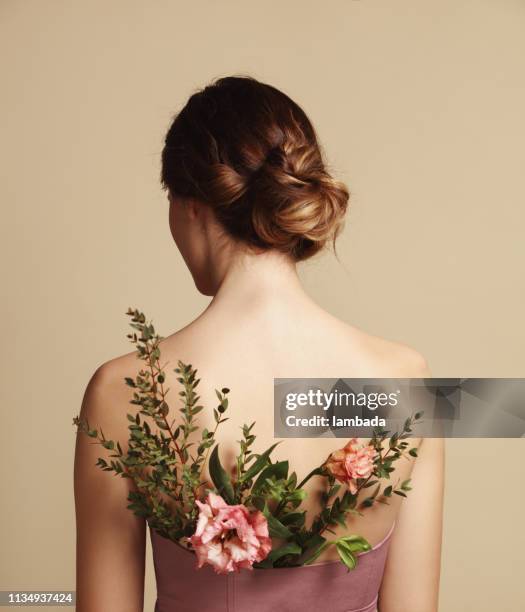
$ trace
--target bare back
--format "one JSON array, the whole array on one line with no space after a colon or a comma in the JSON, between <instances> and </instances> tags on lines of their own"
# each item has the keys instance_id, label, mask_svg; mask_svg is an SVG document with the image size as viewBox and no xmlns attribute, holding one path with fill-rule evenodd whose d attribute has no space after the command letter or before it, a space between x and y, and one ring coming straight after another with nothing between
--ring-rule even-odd
<instances>
[{"instance_id":1,"label":"bare back","mask_svg":"<svg viewBox=\"0 0 525 612\"><path fill-rule=\"evenodd\" d=\"M307 308L295 309L292 304L274 303L270 299L268 304L254 303L250 309L212 307L190 325L166 338L161 343L162 360L170 363L166 369L172 411L180 406L179 387L173 370L179 359L196 367L202 381L199 387L201 402L207 409L199 414L199 425L213 430L212 408L218 403L214 389L230 388L228 417L229 421L222 426L217 436L225 464L233 466L242 424L256 422L254 432L257 436L255 452L261 452L275 442L273 427L273 379L280 377L424 377L427 372L423 358L410 348L371 336L336 319L312 303ZM288 459L292 470L296 471L300 479L325 460L331 452L344 445L345 440L303 438L283 440L271 456L278 460ZM348 530L365 536L372 544L381 540L395 521L400 500L394 499L391 504L368 510L364 516L349 521ZM305 507L312 515L319 507L316 492L318 485L314 479L309 485L309 494ZM138 365L132 354L118 360L123 374L129 376ZM413 463L404 461L397 469L394 478L409 478ZM329 548L319 560L336 558L333 550ZM123 418L120 427L127 425Z\"/></svg>"}]
</instances>

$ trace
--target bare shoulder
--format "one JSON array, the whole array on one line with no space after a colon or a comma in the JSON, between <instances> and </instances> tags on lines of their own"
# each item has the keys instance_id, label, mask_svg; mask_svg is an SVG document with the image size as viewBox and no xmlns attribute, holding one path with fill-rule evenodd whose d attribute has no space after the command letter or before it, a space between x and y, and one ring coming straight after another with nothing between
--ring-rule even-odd
<instances>
[{"instance_id":1,"label":"bare shoulder","mask_svg":"<svg viewBox=\"0 0 525 612\"><path fill-rule=\"evenodd\" d=\"M431 376L429 366L425 357L411 346L367 333L360 329L352 327L352 335L357 341L360 351L365 357L368 369L377 373L377 377L408 378L425 378Z\"/></svg>"},{"instance_id":2,"label":"bare shoulder","mask_svg":"<svg viewBox=\"0 0 525 612\"><path fill-rule=\"evenodd\" d=\"M374 339L376 344L379 357L383 360L386 366L394 372L397 377L411 377L415 378L422 377L430 377L430 370L426 358L414 348L407 345L376 337Z\"/></svg>"},{"instance_id":3,"label":"bare shoulder","mask_svg":"<svg viewBox=\"0 0 525 612\"><path fill-rule=\"evenodd\" d=\"M118 427L120 423L124 423L126 419L126 408L131 398L131 390L125 383L125 377L134 378L140 368L140 363L136 356L136 351L110 359L97 367L87 383L81 407L81 416L88 419L93 426L101 425Z\"/></svg>"},{"instance_id":4,"label":"bare shoulder","mask_svg":"<svg viewBox=\"0 0 525 612\"><path fill-rule=\"evenodd\" d=\"M94 391L101 390L108 390L115 387L122 386L125 377L130 376L139 369L140 365L138 360L136 351L135 351L111 359L103 363L96 368L88 383L88 389Z\"/></svg>"},{"instance_id":5,"label":"bare shoulder","mask_svg":"<svg viewBox=\"0 0 525 612\"><path fill-rule=\"evenodd\" d=\"M140 358L137 349L107 360L97 367L91 375L87 383L82 403L81 415L88 418L109 424L113 421L123 422L127 425L127 414L130 410L129 403L133 396L133 391L125 382L126 378L135 379L140 370L147 368L146 362ZM159 348L164 356L176 355L187 352L192 343L191 324L166 337L162 337L159 343Z\"/></svg>"}]
</instances>

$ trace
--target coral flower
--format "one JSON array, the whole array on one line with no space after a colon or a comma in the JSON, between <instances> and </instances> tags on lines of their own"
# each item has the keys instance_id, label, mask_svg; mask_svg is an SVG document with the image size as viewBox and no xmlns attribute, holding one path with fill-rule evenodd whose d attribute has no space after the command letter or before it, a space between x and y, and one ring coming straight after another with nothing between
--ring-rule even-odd
<instances>
[{"instance_id":1,"label":"coral flower","mask_svg":"<svg viewBox=\"0 0 525 612\"><path fill-rule=\"evenodd\" d=\"M222 574L234 571L238 571L242 568L252 569L253 563L262 561L269 554L272 545L269 533L267 520L260 511L251 512L243 505L228 505L220 495L209 493L204 503L196 500L199 510L199 514L195 533L189 539L196 553L197 559L197 567L201 568L204 564L210 564L218 574Z\"/></svg>"},{"instance_id":2,"label":"coral flower","mask_svg":"<svg viewBox=\"0 0 525 612\"><path fill-rule=\"evenodd\" d=\"M326 463L326 467L331 474L339 481L347 484L351 493L355 494L357 491L356 479L367 479L373 472L375 459L378 455L377 451L371 446L360 443L356 438L352 438L343 449L338 450L331 454Z\"/></svg>"}]
</instances>

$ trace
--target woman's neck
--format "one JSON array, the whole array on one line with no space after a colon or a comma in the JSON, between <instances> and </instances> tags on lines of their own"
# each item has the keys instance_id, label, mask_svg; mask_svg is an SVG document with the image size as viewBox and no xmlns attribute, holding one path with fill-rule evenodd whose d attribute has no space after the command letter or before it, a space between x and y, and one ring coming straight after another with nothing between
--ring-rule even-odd
<instances>
[{"instance_id":1,"label":"woman's neck","mask_svg":"<svg viewBox=\"0 0 525 612\"><path fill-rule=\"evenodd\" d=\"M214 309L226 307L235 309L240 308L263 307L267 305L275 305L279 303L293 303L311 301L302 287L297 271L296 264L290 257L275 251L269 251L258 254L252 254L244 251L240 251L230 258L223 267L222 273L218 281L218 289L209 307Z\"/></svg>"}]
</instances>

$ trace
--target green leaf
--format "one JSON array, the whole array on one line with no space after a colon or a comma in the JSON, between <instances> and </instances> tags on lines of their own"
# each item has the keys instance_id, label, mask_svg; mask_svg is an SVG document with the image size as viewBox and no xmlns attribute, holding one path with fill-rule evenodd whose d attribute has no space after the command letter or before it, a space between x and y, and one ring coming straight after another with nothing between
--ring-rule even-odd
<instances>
[{"instance_id":1,"label":"green leaf","mask_svg":"<svg viewBox=\"0 0 525 612\"><path fill-rule=\"evenodd\" d=\"M317 532L306 532L300 542L304 550L308 551L317 547L327 540L321 535Z\"/></svg>"},{"instance_id":2,"label":"green leaf","mask_svg":"<svg viewBox=\"0 0 525 612\"><path fill-rule=\"evenodd\" d=\"M276 518L272 515L266 505L262 512L267 519L270 536L276 538L287 539L293 536L291 531Z\"/></svg>"},{"instance_id":3,"label":"green leaf","mask_svg":"<svg viewBox=\"0 0 525 612\"><path fill-rule=\"evenodd\" d=\"M244 482L251 479L259 473L263 469L264 469L268 461L269 456L274 449L280 442L274 444L268 449L258 457L251 467L239 478L239 482Z\"/></svg>"},{"instance_id":4,"label":"green leaf","mask_svg":"<svg viewBox=\"0 0 525 612\"><path fill-rule=\"evenodd\" d=\"M282 524L287 526L298 527L302 527L305 522L305 512L291 512L285 515L280 518Z\"/></svg>"},{"instance_id":5,"label":"green leaf","mask_svg":"<svg viewBox=\"0 0 525 612\"><path fill-rule=\"evenodd\" d=\"M367 540L361 536L357 535L352 535L348 536L343 536L336 541L342 543L351 553L355 553L364 552L371 550L371 546Z\"/></svg>"},{"instance_id":6,"label":"green leaf","mask_svg":"<svg viewBox=\"0 0 525 612\"><path fill-rule=\"evenodd\" d=\"M289 554L297 555L302 553L302 549L298 544L294 543L289 543L274 550L268 555L268 559L273 562L274 562L286 555L291 555Z\"/></svg>"},{"instance_id":7,"label":"green leaf","mask_svg":"<svg viewBox=\"0 0 525 612\"><path fill-rule=\"evenodd\" d=\"M209 462L209 469L211 478L220 495L224 498L227 503L233 504L235 500L234 496L234 492L230 477L221 465L218 451L219 445L217 444L212 451Z\"/></svg>"},{"instance_id":8,"label":"green leaf","mask_svg":"<svg viewBox=\"0 0 525 612\"><path fill-rule=\"evenodd\" d=\"M410 485L411 480L410 478L405 480L401 483L401 489L404 491L408 491L412 490L412 487Z\"/></svg>"},{"instance_id":9,"label":"green leaf","mask_svg":"<svg viewBox=\"0 0 525 612\"><path fill-rule=\"evenodd\" d=\"M292 504L294 508L298 507L307 496L306 490L301 489L298 489L286 494L286 500Z\"/></svg>"},{"instance_id":10,"label":"green leaf","mask_svg":"<svg viewBox=\"0 0 525 612\"><path fill-rule=\"evenodd\" d=\"M395 448L396 445L398 440L399 435L400 434L396 433L391 436L389 444L389 448L391 449Z\"/></svg>"},{"instance_id":11,"label":"green leaf","mask_svg":"<svg viewBox=\"0 0 525 612\"><path fill-rule=\"evenodd\" d=\"M276 538L287 539L292 536L292 532L284 525L277 519L272 515L270 515L267 517L270 536Z\"/></svg>"},{"instance_id":12,"label":"green leaf","mask_svg":"<svg viewBox=\"0 0 525 612\"><path fill-rule=\"evenodd\" d=\"M326 470L325 470L324 466L319 466L311 471L299 484L296 488L302 488L311 477L318 475L324 475Z\"/></svg>"},{"instance_id":13,"label":"green leaf","mask_svg":"<svg viewBox=\"0 0 525 612\"><path fill-rule=\"evenodd\" d=\"M265 482L267 478L275 477L276 480L286 480L288 477L288 468L289 466L288 461L278 461L275 463L273 463L264 469L259 475L253 486L253 490L255 490L259 487Z\"/></svg>"},{"instance_id":14,"label":"green leaf","mask_svg":"<svg viewBox=\"0 0 525 612\"><path fill-rule=\"evenodd\" d=\"M347 545L343 542L336 542L336 548L339 556L341 560L349 570L353 570L357 564L357 559Z\"/></svg>"},{"instance_id":15,"label":"green leaf","mask_svg":"<svg viewBox=\"0 0 525 612\"><path fill-rule=\"evenodd\" d=\"M267 478L275 477L278 480L283 480L287 479L289 465L289 461L280 461L282 462L277 462L266 467L260 474L254 484L252 488L252 492L256 494L265 483Z\"/></svg>"}]
</instances>

